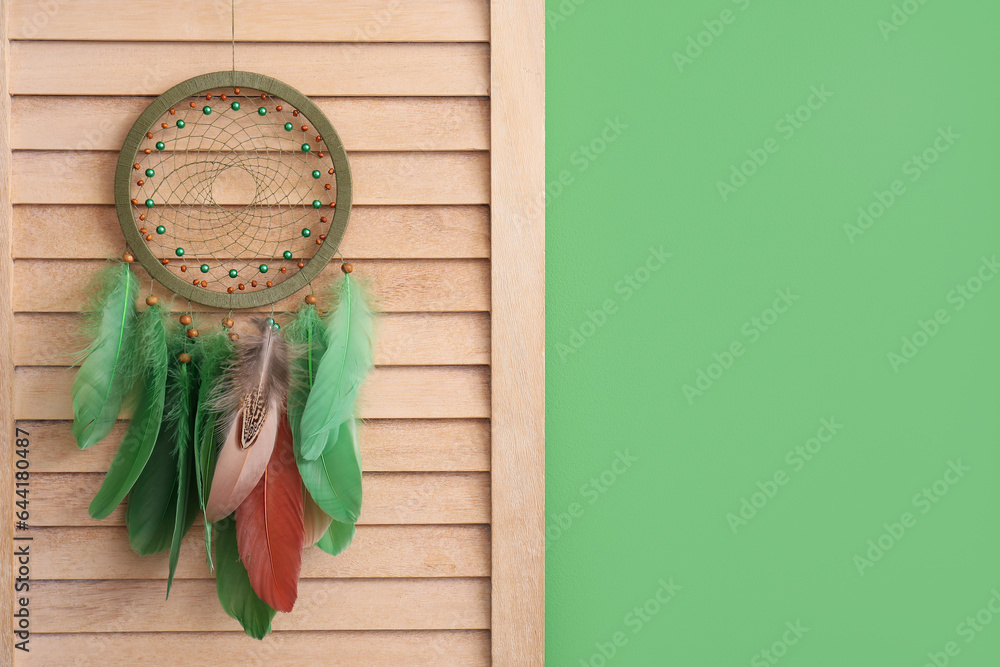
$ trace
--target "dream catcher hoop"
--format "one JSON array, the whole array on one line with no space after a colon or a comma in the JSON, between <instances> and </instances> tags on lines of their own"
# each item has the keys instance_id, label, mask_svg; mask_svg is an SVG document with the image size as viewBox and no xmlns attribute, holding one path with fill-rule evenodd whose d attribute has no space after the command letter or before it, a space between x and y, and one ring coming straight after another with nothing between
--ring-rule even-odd
<instances>
[{"instance_id":1,"label":"dream catcher hoop","mask_svg":"<svg viewBox=\"0 0 1000 667\"><path fill-rule=\"evenodd\" d=\"M272 306L313 283L337 252L348 222L353 188L346 152L331 123L314 103L286 83L235 69L189 78L157 98L139 117L126 137L116 169L115 198L118 217L128 248L120 261L113 261L88 292L90 343L73 385L73 435L83 450L107 437L121 416L130 416L128 428L88 513L95 519L106 519L123 501L130 547L141 556L168 550L167 595L172 586L182 540L201 512L208 570L215 572L220 605L254 638L264 638L277 611L290 612L295 604L303 550L314 545L334 556L350 546L362 505L362 473L355 408L360 386L372 368L373 313L350 263L343 262L335 290L309 291L295 313L275 314ZM140 280L131 266L137 261L155 281L186 300L188 310L172 321L151 285L140 311ZM272 304L271 317L254 319L240 338L231 311L258 308ZM215 326L195 321L190 302L230 311Z\"/></svg>"},{"instance_id":2,"label":"dream catcher hoop","mask_svg":"<svg viewBox=\"0 0 1000 667\"><path fill-rule=\"evenodd\" d=\"M259 74L240 71L222 71L197 76L178 84L152 102L133 125L120 152L115 179L115 198L119 224L135 257L152 278L175 293L194 302L225 309L243 309L272 304L300 290L315 278L334 256L348 224L352 200L351 174L344 146L329 120L311 100L281 81Z\"/></svg>"}]
</instances>

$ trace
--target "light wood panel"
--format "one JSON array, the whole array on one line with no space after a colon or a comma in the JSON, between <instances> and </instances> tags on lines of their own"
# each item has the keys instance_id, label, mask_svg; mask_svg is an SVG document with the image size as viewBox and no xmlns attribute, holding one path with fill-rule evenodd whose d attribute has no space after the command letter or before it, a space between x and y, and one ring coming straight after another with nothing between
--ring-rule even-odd
<instances>
[{"instance_id":1,"label":"light wood panel","mask_svg":"<svg viewBox=\"0 0 1000 667\"><path fill-rule=\"evenodd\" d=\"M337 254L354 259L479 258L489 258L489 212L486 206L457 206L352 206L350 222ZM123 247L124 242L114 207L86 205L20 205L13 208L14 231L13 250L15 258L72 259L105 258L113 248Z\"/></svg>"},{"instance_id":2,"label":"light wood panel","mask_svg":"<svg viewBox=\"0 0 1000 667\"><path fill-rule=\"evenodd\" d=\"M481 367L460 366L450 367L422 367L377 367L364 383L359 400L359 411L362 418L378 419L433 418L481 418L489 416L489 372ZM18 367L15 373L14 418L18 420L67 420L73 418L71 391L74 374L71 369L52 367Z\"/></svg>"},{"instance_id":3,"label":"light wood panel","mask_svg":"<svg viewBox=\"0 0 1000 667\"><path fill-rule=\"evenodd\" d=\"M373 357L377 365L484 365L489 363L489 321L486 313L386 313L378 319ZM14 318L14 360L18 366L70 366L78 362L78 351L87 344L80 332L81 317L73 314L19 313ZM219 323L217 315L195 312L193 325L204 331ZM250 326L250 314L234 313L235 331L246 331Z\"/></svg>"},{"instance_id":4,"label":"light wood panel","mask_svg":"<svg viewBox=\"0 0 1000 667\"><path fill-rule=\"evenodd\" d=\"M314 546L304 551L301 579L464 577L489 576L490 550L488 527L479 525L426 526L424 525L359 526L350 548L335 559ZM141 558L130 549L126 529L118 527L64 528L35 529L31 549L42 556L33 563L32 575L35 580L119 580L135 579L165 580L168 569L166 552ZM175 579L212 579L206 560L202 530L191 530L183 541Z\"/></svg>"},{"instance_id":5,"label":"light wood panel","mask_svg":"<svg viewBox=\"0 0 1000 667\"><path fill-rule=\"evenodd\" d=\"M489 627L489 579L384 579L304 580L300 582L298 599L293 613L276 615L273 625L275 630L362 629L484 629ZM237 622L227 616L218 604L214 580L181 580L174 583L169 600L164 601L164 584L158 581L80 582L41 581L32 584L32 631L41 633L185 631L190 632L239 630Z\"/></svg>"},{"instance_id":6,"label":"light wood panel","mask_svg":"<svg viewBox=\"0 0 1000 667\"><path fill-rule=\"evenodd\" d=\"M313 101L331 121L348 151L402 151L489 150L489 104L486 98L440 97L419 98L407 97L389 97L385 98L355 97L346 98L314 97ZM12 99L11 143L15 150L120 150L129 128L154 97L34 96L19 96Z\"/></svg>"},{"instance_id":7,"label":"light wood panel","mask_svg":"<svg viewBox=\"0 0 1000 667\"><path fill-rule=\"evenodd\" d=\"M489 8L486 0L339 0L333 3L328 0L276 0L264 3L237 0L235 7L235 37L238 41L259 42L484 42L489 40ZM165 10L162 0L131 0L126 4L118 4L110 12L106 0L12 0L11 38L15 40L128 40L137 41L168 40L229 42L233 34L232 7L228 0L175 4Z\"/></svg>"},{"instance_id":8,"label":"light wood panel","mask_svg":"<svg viewBox=\"0 0 1000 667\"><path fill-rule=\"evenodd\" d=\"M354 203L361 205L433 204L489 204L489 155L481 152L394 152L390 153L354 153L349 156L352 174ZM117 153L102 151L15 151L13 158L13 196L15 204L114 204L114 181Z\"/></svg>"},{"instance_id":9,"label":"light wood panel","mask_svg":"<svg viewBox=\"0 0 1000 667\"><path fill-rule=\"evenodd\" d=\"M482 260L382 260L357 262L354 274L370 281L378 310L384 312L455 312L488 311L490 302L489 283L490 264ZM84 307L87 286L104 263L92 260L69 261L31 260L17 260L14 265L14 311L19 312L80 312ZM176 310L182 310L187 304L156 283L152 291ZM292 311L301 304L301 296L294 295L273 305L275 312ZM333 284L340 271L339 266L328 266L316 281L317 284ZM139 273L145 290L149 284L149 277L140 268ZM254 309L258 312L268 312L269 308Z\"/></svg>"},{"instance_id":10,"label":"light wood panel","mask_svg":"<svg viewBox=\"0 0 1000 667\"><path fill-rule=\"evenodd\" d=\"M257 72L282 80L308 96L486 96L489 90L489 46L484 44L454 43L413 44L345 44L261 43L241 45L237 50L236 69ZM214 70L230 70L233 63L230 43L139 42L135 43L67 41L59 42L23 41L11 43L10 92L15 95L158 95L185 79Z\"/></svg>"},{"instance_id":11,"label":"light wood panel","mask_svg":"<svg viewBox=\"0 0 1000 667\"><path fill-rule=\"evenodd\" d=\"M365 420L358 426L364 469L369 472L436 471L456 472L489 470L489 422L482 419L440 420L422 419ZM18 425L29 433L34 441L45 445L32 449L30 456L31 471L35 473L56 472L106 472L125 432L127 421L119 422L106 439L81 453L70 433L70 421L21 421Z\"/></svg>"},{"instance_id":12,"label":"light wood panel","mask_svg":"<svg viewBox=\"0 0 1000 667\"><path fill-rule=\"evenodd\" d=\"M489 475L484 473L366 473L363 478L364 502L359 524L472 524L489 522ZM103 474L60 474L40 473L32 476L31 498L31 519L34 526L124 526L124 506L120 507L105 520L97 521L90 518L86 510L104 478Z\"/></svg>"},{"instance_id":13,"label":"light wood panel","mask_svg":"<svg viewBox=\"0 0 1000 667\"><path fill-rule=\"evenodd\" d=\"M140 633L122 634L118 633L54 634L41 635L31 646L31 653L18 656L18 665L37 665L47 667L64 664L66 656L72 656L74 665L143 665L147 667L217 667L221 664L270 666L289 661L297 665L319 665L339 667L356 667L360 665L393 665L403 667L486 667L490 664L489 632L485 630L454 631L392 631L274 632L263 642L248 640L242 632ZM219 656L226 656L227 663L222 663ZM111 655L119 662L110 662Z\"/></svg>"},{"instance_id":14,"label":"light wood panel","mask_svg":"<svg viewBox=\"0 0 1000 667\"><path fill-rule=\"evenodd\" d=\"M545 0L525 0L516 3L495 0L491 1L491 116L493 145L503 149L491 152L492 186L492 256L495 260L492 278L492 389L493 559L492 656L495 664L544 665L544 629L545 505L544 482L545 261L544 190L545 179L544 62Z\"/></svg>"}]
</instances>

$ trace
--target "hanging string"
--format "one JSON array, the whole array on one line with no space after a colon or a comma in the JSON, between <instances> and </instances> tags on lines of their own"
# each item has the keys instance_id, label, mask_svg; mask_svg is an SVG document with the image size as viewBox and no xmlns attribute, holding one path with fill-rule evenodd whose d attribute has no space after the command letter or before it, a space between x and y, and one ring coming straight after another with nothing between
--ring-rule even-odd
<instances>
[{"instance_id":1,"label":"hanging string","mask_svg":"<svg viewBox=\"0 0 1000 667\"><path fill-rule=\"evenodd\" d=\"M231 20L232 42L232 71L236 72L235 71L235 0L231 0Z\"/></svg>"}]
</instances>

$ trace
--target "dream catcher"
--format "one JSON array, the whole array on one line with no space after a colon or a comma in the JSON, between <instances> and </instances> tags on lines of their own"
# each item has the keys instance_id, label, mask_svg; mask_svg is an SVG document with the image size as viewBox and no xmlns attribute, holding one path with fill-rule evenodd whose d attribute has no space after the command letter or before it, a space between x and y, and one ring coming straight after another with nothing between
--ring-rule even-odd
<instances>
[{"instance_id":1,"label":"dream catcher","mask_svg":"<svg viewBox=\"0 0 1000 667\"><path fill-rule=\"evenodd\" d=\"M73 385L74 436L83 450L106 437L121 414L131 415L130 424L89 513L103 520L123 501L130 545L140 556L169 550L167 592L169 596L183 538L201 513L208 568L215 572L220 604L254 638L266 636L276 611L292 611L304 549L315 545L334 556L349 546L362 505L361 466L354 409L359 387L372 367L372 311L349 263L329 267L345 231L351 206L351 178L346 153L332 125L309 99L282 82L255 73L228 71L193 77L159 96L138 118L122 147L115 180L116 211L128 246L124 255L101 274L91 292L91 344ZM178 320L153 292L155 282L174 294L172 305L184 304ZM300 291L306 295L296 312L281 315ZM312 286L330 275L334 284L318 296ZM192 302L216 309L211 315L195 313ZM151 282L146 290L136 264L147 272ZM249 309L259 317L240 316Z\"/></svg>"}]
</instances>

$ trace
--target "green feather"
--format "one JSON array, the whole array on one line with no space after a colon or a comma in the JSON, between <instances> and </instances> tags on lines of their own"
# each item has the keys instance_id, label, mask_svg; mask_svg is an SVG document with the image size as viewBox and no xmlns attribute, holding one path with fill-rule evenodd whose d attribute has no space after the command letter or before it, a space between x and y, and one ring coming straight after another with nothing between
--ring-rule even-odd
<instances>
[{"instance_id":1,"label":"green feather","mask_svg":"<svg viewBox=\"0 0 1000 667\"><path fill-rule=\"evenodd\" d=\"M334 520L326 532L316 545L325 552L335 556L343 552L350 544L353 539L355 532L355 525L352 523L344 523Z\"/></svg>"},{"instance_id":2,"label":"green feather","mask_svg":"<svg viewBox=\"0 0 1000 667\"><path fill-rule=\"evenodd\" d=\"M233 352L233 346L226 332L219 331L204 338L201 344L201 354L199 362L199 385L194 426L194 462L199 504L203 512L209 493L216 453L215 440L218 413L210 407L210 398L216 389L216 383ZM207 561L210 569L214 569L211 554L211 524L204 518L204 535Z\"/></svg>"},{"instance_id":3,"label":"green feather","mask_svg":"<svg viewBox=\"0 0 1000 667\"><path fill-rule=\"evenodd\" d=\"M326 348L326 337L323 322L314 306L306 305L298 311L295 317L285 329L286 340L300 348L302 352L293 365L294 381L288 397L287 408L296 456L300 456L301 438L301 417L314 382L319 362Z\"/></svg>"},{"instance_id":4,"label":"green feather","mask_svg":"<svg viewBox=\"0 0 1000 667\"><path fill-rule=\"evenodd\" d=\"M193 522L193 516L189 517L186 509L192 506L198 507L198 495L190 493L190 486L194 472L193 450L194 440L194 417L193 402L197 400L198 390L195 376L196 372L194 363L179 363L175 366L179 399L172 407L167 421L173 425L175 436L174 444L177 463L174 524L170 547L167 592L168 598L179 557L180 548L182 539ZM192 344L187 350L193 357L200 356L200 348Z\"/></svg>"},{"instance_id":5,"label":"green feather","mask_svg":"<svg viewBox=\"0 0 1000 667\"><path fill-rule=\"evenodd\" d=\"M90 505L89 512L94 519L105 519L120 504L134 484L148 461L160 430L163 414L168 362L168 356L163 311L155 304L139 315L136 352L142 356L141 389L127 432L109 468L103 484Z\"/></svg>"},{"instance_id":6,"label":"green feather","mask_svg":"<svg viewBox=\"0 0 1000 667\"><path fill-rule=\"evenodd\" d=\"M354 524L360 515L362 500L362 475L360 453L358 445L356 423L353 418L349 418L339 429L336 441L332 437L318 458L312 461L301 457L297 457L298 468L305 486L316 503L324 512L336 521Z\"/></svg>"},{"instance_id":7,"label":"green feather","mask_svg":"<svg viewBox=\"0 0 1000 667\"><path fill-rule=\"evenodd\" d=\"M166 412L163 423L147 463L129 493L125 517L131 548L141 556L160 552L170 547L177 523L178 495L178 466L176 410L171 409ZM187 397L182 392L179 379L177 355L183 350L183 336L171 335L168 344L168 353L170 360L170 370L167 377L166 405L175 406ZM184 532L191 526L197 513L198 507L196 494L189 494L190 498L182 513L181 524Z\"/></svg>"},{"instance_id":8,"label":"green feather","mask_svg":"<svg viewBox=\"0 0 1000 667\"><path fill-rule=\"evenodd\" d=\"M238 621L248 636L262 640L271 630L271 624L276 612L266 603L260 599L252 589L246 569L240 559L237 543L235 519L231 516L215 524L216 531L215 550L217 594L221 605L227 614Z\"/></svg>"},{"instance_id":9,"label":"green feather","mask_svg":"<svg viewBox=\"0 0 1000 667\"><path fill-rule=\"evenodd\" d=\"M344 274L339 295L339 305L326 319L326 347L317 369L314 382L301 417L301 440L300 455L307 460L315 460L324 452L333 433L354 414L354 408L360 386L372 367L372 336L373 314L361 290L349 274Z\"/></svg>"},{"instance_id":10,"label":"green feather","mask_svg":"<svg viewBox=\"0 0 1000 667\"><path fill-rule=\"evenodd\" d=\"M117 262L101 272L96 285L87 292L95 296L89 310L91 314L89 321L92 338L85 360L78 371L72 389L74 419L71 431L80 449L85 449L105 438L114 425L121 411L123 398L130 392L134 379L134 347L136 312L135 304L139 286L127 263Z\"/></svg>"}]
</instances>

